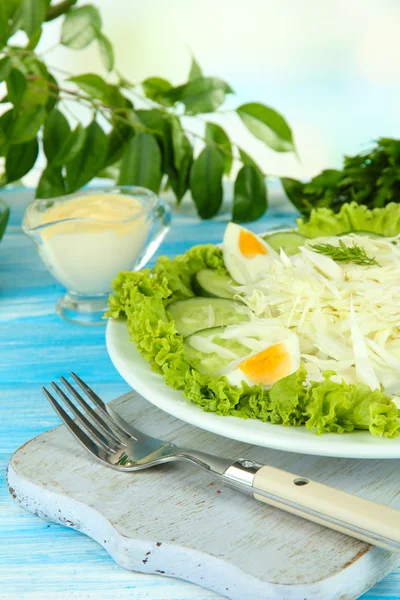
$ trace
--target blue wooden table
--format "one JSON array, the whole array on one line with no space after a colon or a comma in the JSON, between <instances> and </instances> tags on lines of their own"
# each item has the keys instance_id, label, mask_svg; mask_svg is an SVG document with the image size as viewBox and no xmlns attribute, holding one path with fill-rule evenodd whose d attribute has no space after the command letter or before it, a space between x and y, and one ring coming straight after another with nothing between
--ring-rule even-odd
<instances>
[{"instance_id":1,"label":"blue wooden table","mask_svg":"<svg viewBox=\"0 0 400 600\"><path fill-rule=\"evenodd\" d=\"M0 598L43 600L133 598L137 600L200 600L221 598L214 593L181 581L129 572L117 566L101 546L78 532L40 519L20 508L9 496L5 480L5 470L11 454L21 445L46 430L59 424L59 420L42 395L40 386L72 370L76 371L85 379L107 400L127 392L129 388L120 378L107 355L103 327L84 328L62 321L55 313L54 307L63 290L46 270L30 240L21 232L20 223L24 208L33 192L18 189L2 193L2 197L12 206L10 225L0 246L0 446L1 475L0 482ZM220 241L228 218L227 212L211 222L201 222L188 207L173 215L173 226L160 251L170 256L183 252L195 243ZM251 229L260 232L269 228L293 224L296 215L281 204L279 210L275 207L261 220L251 225ZM394 600L400 598L400 569L386 578L365 595L363 599L382 598Z\"/></svg>"}]
</instances>

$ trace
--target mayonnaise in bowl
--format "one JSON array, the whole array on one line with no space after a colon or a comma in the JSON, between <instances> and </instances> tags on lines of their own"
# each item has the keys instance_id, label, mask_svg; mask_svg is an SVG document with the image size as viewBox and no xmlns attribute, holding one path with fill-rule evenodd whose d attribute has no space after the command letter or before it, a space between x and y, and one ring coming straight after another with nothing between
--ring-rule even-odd
<instances>
[{"instance_id":1,"label":"mayonnaise in bowl","mask_svg":"<svg viewBox=\"0 0 400 600\"><path fill-rule=\"evenodd\" d=\"M39 253L47 267L57 280L67 288L68 292L59 302L57 310L64 317L74 321L99 322L99 313L104 312L112 281L119 271L138 269L149 259L161 242L168 229L170 218L170 209L149 190L127 186L83 192L53 200L36 200L27 207L23 222L23 230L36 242Z\"/></svg>"}]
</instances>

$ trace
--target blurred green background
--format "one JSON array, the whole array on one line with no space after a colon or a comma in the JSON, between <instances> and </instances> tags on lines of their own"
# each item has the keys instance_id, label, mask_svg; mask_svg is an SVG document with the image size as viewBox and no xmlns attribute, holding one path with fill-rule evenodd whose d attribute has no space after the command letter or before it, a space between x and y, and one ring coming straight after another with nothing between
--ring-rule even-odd
<instances>
[{"instance_id":1,"label":"blurred green background","mask_svg":"<svg viewBox=\"0 0 400 600\"><path fill-rule=\"evenodd\" d=\"M304 178L314 175L324 168L341 166L343 154L354 154L369 148L370 142L380 136L400 137L400 38L398 34L400 19L400 3L395 0L338 0L334 2L283 0L168 0L93 0L102 12L104 30L114 44L117 69L135 82L152 75L164 76L176 85L186 77L193 52L207 74L215 74L227 80L237 93L227 101L233 105L253 100L265 103L275 108L285 116L293 129L301 160L290 154L276 154L248 135L242 123L233 116L226 115L219 121L232 132L232 138L252 154L266 173ZM76 74L91 71L105 74L95 46L75 52L61 46L46 53L47 63ZM59 39L60 19L47 28L37 50L48 48ZM35 183L31 174L24 181Z\"/></svg>"}]
</instances>

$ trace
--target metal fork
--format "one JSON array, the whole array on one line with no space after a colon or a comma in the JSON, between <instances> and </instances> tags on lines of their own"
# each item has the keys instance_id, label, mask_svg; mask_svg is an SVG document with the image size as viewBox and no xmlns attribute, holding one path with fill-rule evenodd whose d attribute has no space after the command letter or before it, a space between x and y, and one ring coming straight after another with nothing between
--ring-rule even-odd
<instances>
[{"instance_id":1,"label":"metal fork","mask_svg":"<svg viewBox=\"0 0 400 600\"><path fill-rule=\"evenodd\" d=\"M166 462L185 461L196 465L219 477L230 486L253 495L255 499L393 552L400 552L400 511L344 492L269 466L264 466L248 459L230 460L195 450L180 448L173 443L154 438L141 432L125 420L99 397L79 376L71 372L72 377L89 400L91 404L64 377L60 378L70 396L55 382L50 383L61 401L73 414L75 421L46 388L42 388L45 395L70 432L93 456L105 466L125 472L141 470Z\"/></svg>"}]
</instances>

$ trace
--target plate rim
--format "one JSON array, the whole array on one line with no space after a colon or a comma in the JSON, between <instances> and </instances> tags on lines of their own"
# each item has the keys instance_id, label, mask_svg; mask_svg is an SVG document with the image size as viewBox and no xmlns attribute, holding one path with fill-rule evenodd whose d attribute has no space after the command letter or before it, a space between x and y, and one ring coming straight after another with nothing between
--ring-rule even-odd
<instances>
[{"instance_id":1,"label":"plate rim","mask_svg":"<svg viewBox=\"0 0 400 600\"><path fill-rule=\"evenodd\" d=\"M183 400L167 400L168 410L158 395L138 377L127 368L125 363L126 357L121 358L116 349L113 338L113 324L121 324L123 320L109 318L106 327L106 345L109 356L114 366L123 379L144 398L161 410L172 416L193 426L230 439L249 444L287 452L336 458L373 459L400 459L400 435L396 440L375 437L365 431L356 431L340 434L331 432L318 435L302 426L309 437L309 446L305 449L299 449L295 437L294 442L284 435L283 442L279 442L280 436L278 431L293 432L301 428L273 424L255 419L244 419L232 416L224 416L211 412L204 411L197 405L185 399L181 391L167 386L161 375L155 373L148 362L141 356L134 343L130 341L131 351L135 354L135 358L149 374L159 377L165 390L164 395L179 394ZM269 432L273 443L263 444L256 443L245 436L246 426L235 435L224 433L225 426L218 427L219 419L225 424L232 419L242 423L258 423L255 427L264 426ZM339 449L343 446L343 450L333 452L325 449L328 435L340 440ZM262 236L272 233L292 231L290 227L280 228L258 233ZM349 447L356 448L362 448L362 451L344 450ZM201 416L201 425L196 418L192 418L192 414ZM353 441L356 436L365 442L358 443ZM350 447L345 443L350 438ZM378 454L372 451L379 447ZM393 452L392 448L397 448L397 454ZM214 246L221 247L222 241ZM123 323L127 336L128 331ZM240 429L235 426L234 431Z\"/></svg>"},{"instance_id":2,"label":"plate rim","mask_svg":"<svg viewBox=\"0 0 400 600\"><path fill-rule=\"evenodd\" d=\"M129 338L129 334L124 320L109 318L106 328L106 347L113 365L124 380L144 398L159 409L176 418L193 426L227 438L252 445L301 454L341 458L368 459L400 459L400 437L395 440L374 437L366 431L360 431L342 434L328 433L319 436L314 432L302 428L304 440L292 435L301 429L251 419L247 420L232 416L222 416L212 412L203 411L200 407L184 398L181 391L168 387L161 375L154 372L149 364L140 354L135 345ZM251 438L261 426L265 429L266 442ZM129 353L121 352L118 344L122 342L129 344ZM338 441L333 447L328 444L328 436L334 436ZM158 386L151 385L153 377L157 378ZM172 394L182 396L182 400L171 398ZM125 340L121 335L121 331L125 331ZM233 433L229 426L234 422ZM141 377L144 371L148 378ZM360 439L354 442L356 436ZM304 442L304 447L298 445Z\"/></svg>"}]
</instances>

